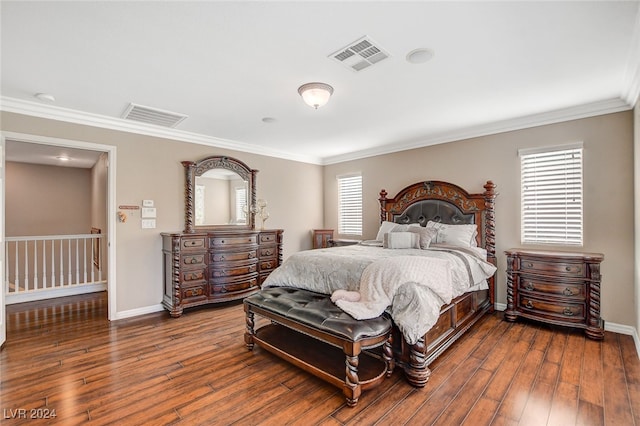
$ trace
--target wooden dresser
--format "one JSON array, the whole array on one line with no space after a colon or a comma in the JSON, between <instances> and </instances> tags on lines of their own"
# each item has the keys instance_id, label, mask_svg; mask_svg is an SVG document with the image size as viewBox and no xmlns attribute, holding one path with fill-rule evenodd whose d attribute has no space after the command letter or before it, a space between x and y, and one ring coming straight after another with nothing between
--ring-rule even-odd
<instances>
[{"instance_id":1,"label":"wooden dresser","mask_svg":"<svg viewBox=\"0 0 640 426\"><path fill-rule=\"evenodd\" d=\"M507 309L504 316L507 321L515 321L519 316L558 325L583 328L587 337L598 340L604 339L604 323L600 316L600 293L601 285L600 264L604 258L603 254L556 251L512 249L505 252L507 256Z\"/></svg>"},{"instance_id":2,"label":"wooden dresser","mask_svg":"<svg viewBox=\"0 0 640 426\"><path fill-rule=\"evenodd\" d=\"M282 240L283 230L221 230L191 233L162 233L164 265L164 289L163 304L169 311L172 317L179 317L185 308L206 304L224 302L243 298L258 291L260 285L273 269L282 263Z\"/></svg>"}]
</instances>

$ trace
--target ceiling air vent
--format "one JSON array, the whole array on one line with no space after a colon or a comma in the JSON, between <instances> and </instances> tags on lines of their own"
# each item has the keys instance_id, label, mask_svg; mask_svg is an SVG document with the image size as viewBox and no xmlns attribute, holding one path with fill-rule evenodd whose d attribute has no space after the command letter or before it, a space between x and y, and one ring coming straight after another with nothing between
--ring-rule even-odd
<instances>
[{"instance_id":1,"label":"ceiling air vent","mask_svg":"<svg viewBox=\"0 0 640 426\"><path fill-rule=\"evenodd\" d=\"M389 57L390 55L369 38L366 36L350 44L346 47L339 50L328 56L349 68L355 71L360 71L369 67Z\"/></svg>"},{"instance_id":2,"label":"ceiling air vent","mask_svg":"<svg viewBox=\"0 0 640 426\"><path fill-rule=\"evenodd\" d=\"M122 118L135 121L171 128L176 127L181 122L189 116L172 112L158 109L130 103L130 104L124 112Z\"/></svg>"}]
</instances>

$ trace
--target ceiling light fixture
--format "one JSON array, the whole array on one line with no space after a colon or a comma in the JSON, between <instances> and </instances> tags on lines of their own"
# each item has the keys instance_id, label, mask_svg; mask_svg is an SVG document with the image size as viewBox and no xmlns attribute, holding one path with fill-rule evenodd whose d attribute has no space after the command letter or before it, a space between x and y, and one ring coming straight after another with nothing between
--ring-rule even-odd
<instances>
[{"instance_id":1,"label":"ceiling light fixture","mask_svg":"<svg viewBox=\"0 0 640 426\"><path fill-rule=\"evenodd\" d=\"M433 50L426 48L420 48L413 50L407 54L406 59L409 62L413 64L419 64L427 62L432 59L435 54Z\"/></svg>"},{"instance_id":2,"label":"ceiling light fixture","mask_svg":"<svg viewBox=\"0 0 640 426\"><path fill-rule=\"evenodd\" d=\"M306 104L316 109L326 104L333 93L333 87L327 84L318 82L313 82L311 83L306 83L298 88L298 92Z\"/></svg>"},{"instance_id":3,"label":"ceiling light fixture","mask_svg":"<svg viewBox=\"0 0 640 426\"><path fill-rule=\"evenodd\" d=\"M70 158L64 155L60 155L62 156L57 156L56 158L61 161L65 162L70 160Z\"/></svg>"}]
</instances>

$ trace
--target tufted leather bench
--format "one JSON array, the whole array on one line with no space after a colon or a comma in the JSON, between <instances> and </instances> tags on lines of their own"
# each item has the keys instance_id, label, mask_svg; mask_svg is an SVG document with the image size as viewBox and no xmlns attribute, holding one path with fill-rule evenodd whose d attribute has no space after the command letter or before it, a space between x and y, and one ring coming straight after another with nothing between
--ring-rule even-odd
<instances>
[{"instance_id":1,"label":"tufted leather bench","mask_svg":"<svg viewBox=\"0 0 640 426\"><path fill-rule=\"evenodd\" d=\"M296 288L284 287L265 288L255 294L244 299L246 318L245 342L249 350L253 350L254 343L326 381L342 388L349 406L355 406L362 391L378 384L393 373L394 364L391 345L392 320L385 314L377 318L366 320L356 320L336 306L327 295ZM271 324L255 329L254 313L271 320ZM375 348L382 346L382 355L378 356L362 350Z\"/></svg>"}]
</instances>

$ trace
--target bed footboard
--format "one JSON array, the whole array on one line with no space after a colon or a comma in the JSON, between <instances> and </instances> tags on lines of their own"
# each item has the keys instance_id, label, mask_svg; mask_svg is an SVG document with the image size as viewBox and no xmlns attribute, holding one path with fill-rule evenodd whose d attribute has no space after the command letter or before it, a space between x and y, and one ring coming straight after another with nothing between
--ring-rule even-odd
<instances>
[{"instance_id":1,"label":"bed footboard","mask_svg":"<svg viewBox=\"0 0 640 426\"><path fill-rule=\"evenodd\" d=\"M394 329L394 342L399 342L395 348L395 356L397 364L403 368L408 382L415 387L424 387L429 379L431 372L429 365L447 349L471 327L480 320L485 313L492 311L493 307L490 301L488 290L481 290L462 295L443 307L437 322L418 342L412 345L406 342L397 328Z\"/></svg>"}]
</instances>

